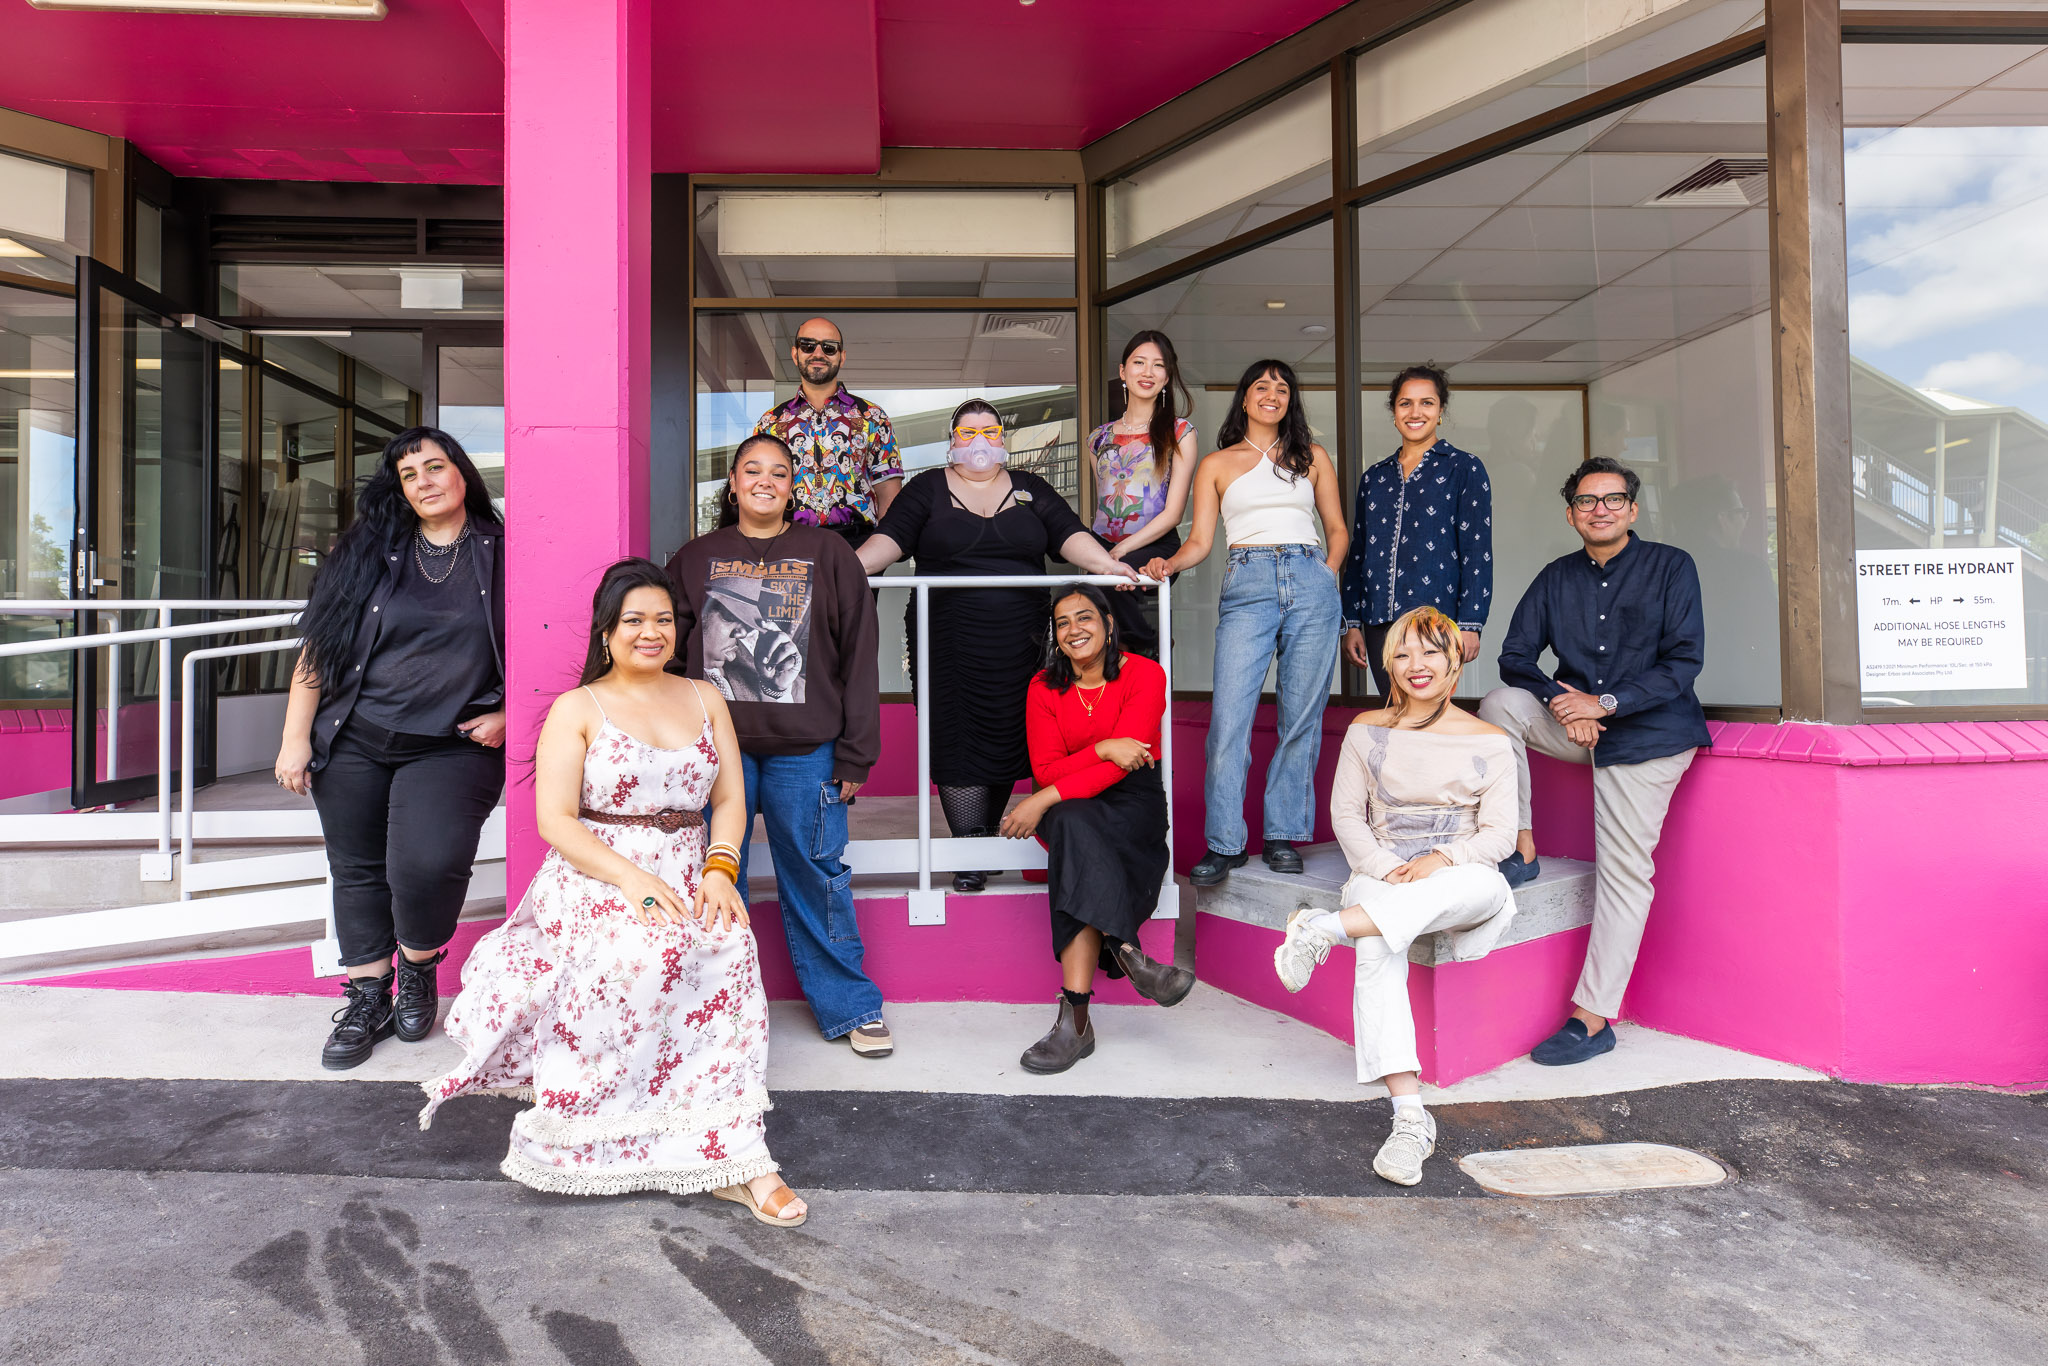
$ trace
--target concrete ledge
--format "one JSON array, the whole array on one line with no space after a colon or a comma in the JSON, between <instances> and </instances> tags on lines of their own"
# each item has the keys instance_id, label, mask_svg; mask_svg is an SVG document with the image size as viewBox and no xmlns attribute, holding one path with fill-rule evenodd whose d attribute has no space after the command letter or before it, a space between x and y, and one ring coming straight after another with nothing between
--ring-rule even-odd
<instances>
[{"instance_id":1,"label":"concrete ledge","mask_svg":"<svg viewBox=\"0 0 2048 1366\"><path fill-rule=\"evenodd\" d=\"M1197 912L1281 932L1288 918L1300 905L1339 910L1341 889L1350 873L1341 850L1334 842L1302 847L1304 874L1295 876L1274 873L1256 856L1217 887L1195 889ZM1517 915L1495 951L1591 925L1593 910L1594 865L1578 860L1545 856L1537 880L1515 891ZM1433 967L1452 961L1439 943L1442 936L1429 935L1415 942L1409 954L1411 963Z\"/></svg>"}]
</instances>

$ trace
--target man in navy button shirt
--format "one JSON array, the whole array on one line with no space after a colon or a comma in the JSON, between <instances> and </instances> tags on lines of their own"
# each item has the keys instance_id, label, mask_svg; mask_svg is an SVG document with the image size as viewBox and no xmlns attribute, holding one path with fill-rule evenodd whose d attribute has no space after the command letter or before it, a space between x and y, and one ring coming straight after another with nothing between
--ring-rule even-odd
<instances>
[{"instance_id":1,"label":"man in navy button shirt","mask_svg":"<svg viewBox=\"0 0 2048 1366\"><path fill-rule=\"evenodd\" d=\"M1511 685L1494 690L1481 703L1479 715L1509 733L1521 771L1518 851L1500 866L1513 885L1537 874L1526 747L1561 760L1594 765L1596 892L1591 938L1569 1020L1530 1055L1541 1064L1576 1063L1614 1048L1612 1023L1632 972L1653 896L1654 854L1674 790L1699 748L1710 741L1692 685L1704 661L1704 626L1698 577L1691 557L1675 546L1640 540L1631 529L1638 516L1639 476L1616 460L1598 456L1583 462L1562 487L1569 523L1582 539L1584 549L1557 559L1541 570L1518 604L1498 658L1500 675ZM1544 673L1538 661L1546 647L1558 659L1555 675Z\"/></svg>"}]
</instances>

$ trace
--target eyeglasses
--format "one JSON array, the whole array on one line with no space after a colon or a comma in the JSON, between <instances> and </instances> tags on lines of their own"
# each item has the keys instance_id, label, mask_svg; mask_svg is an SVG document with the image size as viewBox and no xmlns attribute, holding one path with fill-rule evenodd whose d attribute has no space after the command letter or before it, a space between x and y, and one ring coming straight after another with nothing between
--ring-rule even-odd
<instances>
[{"instance_id":1,"label":"eyeglasses","mask_svg":"<svg viewBox=\"0 0 2048 1366\"><path fill-rule=\"evenodd\" d=\"M1611 492L1604 495L1581 494L1573 496L1569 501L1572 508L1580 512L1591 511L1596 503L1611 511L1619 511L1625 508L1633 501L1627 492Z\"/></svg>"},{"instance_id":2,"label":"eyeglasses","mask_svg":"<svg viewBox=\"0 0 2048 1366\"><path fill-rule=\"evenodd\" d=\"M828 358L837 356L843 349L843 343L800 336L794 340L795 349L806 356L816 351L820 352Z\"/></svg>"},{"instance_id":3,"label":"eyeglasses","mask_svg":"<svg viewBox=\"0 0 2048 1366\"><path fill-rule=\"evenodd\" d=\"M957 426L953 429L955 436L962 440L971 440L977 437L982 437L992 441L1000 441L1003 435L1003 429L1000 425L971 427Z\"/></svg>"}]
</instances>

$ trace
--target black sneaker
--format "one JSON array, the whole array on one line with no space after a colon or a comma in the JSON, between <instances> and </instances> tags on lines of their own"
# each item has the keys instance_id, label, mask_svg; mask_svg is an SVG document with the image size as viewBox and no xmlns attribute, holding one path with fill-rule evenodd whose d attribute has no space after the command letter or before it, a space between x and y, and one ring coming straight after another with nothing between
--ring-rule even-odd
<instances>
[{"instance_id":1,"label":"black sneaker","mask_svg":"<svg viewBox=\"0 0 2048 1366\"><path fill-rule=\"evenodd\" d=\"M393 974L376 978L348 978L343 987L345 1003L331 1016L336 1025L322 1049L321 1064L327 1070L348 1070L367 1060L377 1042L392 1036L396 1028L392 1002Z\"/></svg>"},{"instance_id":2,"label":"black sneaker","mask_svg":"<svg viewBox=\"0 0 2048 1366\"><path fill-rule=\"evenodd\" d=\"M438 965L447 957L444 949L430 959L416 962L399 953L392 997L393 1023L397 1037L406 1042L416 1042L424 1039L435 1025L438 1012Z\"/></svg>"},{"instance_id":3,"label":"black sneaker","mask_svg":"<svg viewBox=\"0 0 2048 1366\"><path fill-rule=\"evenodd\" d=\"M1261 859L1276 873L1299 875L1303 872L1303 860L1292 842L1283 840L1267 840L1264 846Z\"/></svg>"},{"instance_id":4,"label":"black sneaker","mask_svg":"<svg viewBox=\"0 0 2048 1366\"><path fill-rule=\"evenodd\" d=\"M1231 870L1243 866L1249 859L1247 853L1225 854L1211 849L1206 851L1204 856L1190 871L1190 882L1199 887L1214 886L1223 882Z\"/></svg>"}]
</instances>

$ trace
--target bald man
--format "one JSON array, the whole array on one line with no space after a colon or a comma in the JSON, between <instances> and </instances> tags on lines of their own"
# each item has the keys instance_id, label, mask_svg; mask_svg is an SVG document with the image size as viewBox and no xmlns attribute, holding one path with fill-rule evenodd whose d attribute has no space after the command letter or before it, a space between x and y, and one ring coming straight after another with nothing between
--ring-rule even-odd
<instances>
[{"instance_id":1,"label":"bald man","mask_svg":"<svg viewBox=\"0 0 2048 1366\"><path fill-rule=\"evenodd\" d=\"M787 445L797 461L794 520L836 532L857 549L872 533L901 487L903 470L890 420L880 408L849 393L837 380L847 353L841 332L828 318L809 318L798 327L790 354L801 383L798 395L761 416L755 432L774 435Z\"/></svg>"}]
</instances>

